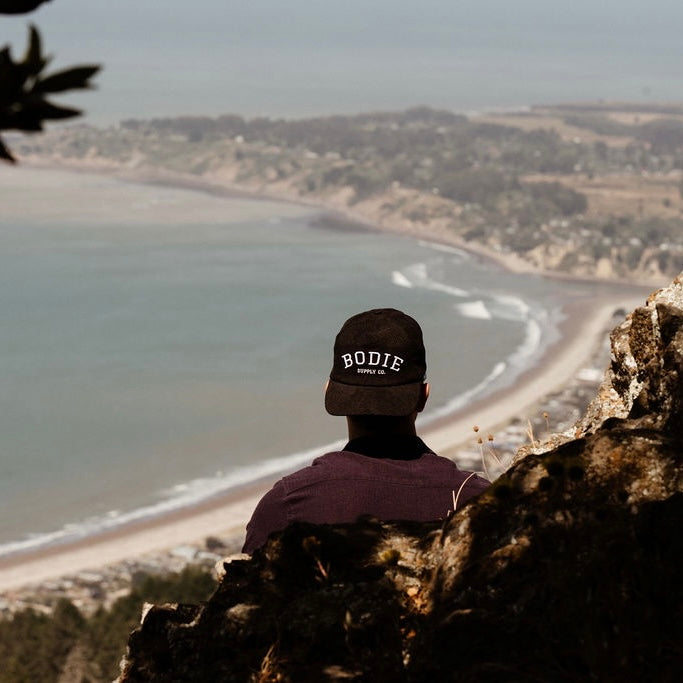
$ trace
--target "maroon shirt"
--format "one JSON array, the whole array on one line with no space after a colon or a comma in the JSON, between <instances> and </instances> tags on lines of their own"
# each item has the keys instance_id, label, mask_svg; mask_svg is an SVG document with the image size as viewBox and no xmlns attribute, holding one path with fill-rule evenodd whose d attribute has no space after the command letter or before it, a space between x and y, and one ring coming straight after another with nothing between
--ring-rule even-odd
<instances>
[{"instance_id":1,"label":"maroon shirt","mask_svg":"<svg viewBox=\"0 0 683 683\"><path fill-rule=\"evenodd\" d=\"M487 488L490 482L480 477L459 469L452 460L434 454L417 436L393 436L389 437L364 437L350 441L342 451L328 453L315 459L311 465L279 480L258 504L248 525L243 552L250 553L264 544L270 534L281 530L295 520L319 524L346 523L356 521L361 515L370 515L385 521L403 520L432 521L446 518L452 512L454 498L463 483L467 480L458 498L458 507Z\"/></svg>"}]
</instances>

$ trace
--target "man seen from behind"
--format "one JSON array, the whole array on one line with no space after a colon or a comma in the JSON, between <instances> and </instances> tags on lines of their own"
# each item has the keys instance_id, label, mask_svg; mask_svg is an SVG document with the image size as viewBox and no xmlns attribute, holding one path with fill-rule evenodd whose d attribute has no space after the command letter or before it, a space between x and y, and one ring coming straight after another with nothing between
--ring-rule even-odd
<instances>
[{"instance_id":1,"label":"man seen from behind","mask_svg":"<svg viewBox=\"0 0 683 683\"><path fill-rule=\"evenodd\" d=\"M298 521L320 524L349 523L366 514L387 521L407 520L432 521L446 518L452 510L455 496L463 503L486 489L490 482L473 473L460 470L453 461L437 455L416 435L416 417L424 408L429 395L422 330L414 319L398 310L388 308L371 310L355 315L345 322L336 338L332 370L325 390L325 408L331 415L346 416L349 441L341 451L328 453L315 459L311 465L279 480L258 504L248 525L243 551L249 554L264 544L270 534Z\"/></svg>"}]
</instances>

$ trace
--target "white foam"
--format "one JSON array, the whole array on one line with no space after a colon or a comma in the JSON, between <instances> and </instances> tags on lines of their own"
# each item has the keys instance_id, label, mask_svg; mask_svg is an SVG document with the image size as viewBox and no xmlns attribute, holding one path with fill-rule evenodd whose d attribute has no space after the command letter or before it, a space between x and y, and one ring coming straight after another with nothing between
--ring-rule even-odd
<instances>
[{"instance_id":1,"label":"white foam","mask_svg":"<svg viewBox=\"0 0 683 683\"><path fill-rule=\"evenodd\" d=\"M534 308L521 298L509 295L499 295L494 297L488 307L481 301L466 302L453 306L463 315L471 317L491 317L507 319L525 323L525 334L521 342L505 360L497 363L486 377L475 386L448 401L444 406L435 409L424 416L427 421L434 418L449 415L461 409L477 397L484 395L495 382L503 386L509 385L521 372L532 364L532 360L538 353L543 343L550 344L557 336L556 317L550 315L546 309ZM501 304L507 312L501 312Z\"/></svg>"},{"instance_id":2,"label":"white foam","mask_svg":"<svg viewBox=\"0 0 683 683\"><path fill-rule=\"evenodd\" d=\"M471 402L473 398L488 388L493 382L504 374L508 367L506 363L502 361L495 364L492 370L483 380L473 387L448 401L444 406L431 411L425 416L428 420L447 415L455 412Z\"/></svg>"},{"instance_id":3,"label":"white foam","mask_svg":"<svg viewBox=\"0 0 683 683\"><path fill-rule=\"evenodd\" d=\"M527 321L525 335L520 345L503 361L496 363L490 373L478 384L448 401L445 405L430 412L424 416L427 421L452 414L470 403L477 397L484 394L498 380L507 374L506 383L510 383L523 369L529 365L529 359L537 353L541 345L542 337L542 327L536 319L531 318Z\"/></svg>"},{"instance_id":4,"label":"white foam","mask_svg":"<svg viewBox=\"0 0 683 683\"><path fill-rule=\"evenodd\" d=\"M490 311L482 300L473 301L457 304L454 306L462 316L475 319L486 320L491 320L492 316Z\"/></svg>"},{"instance_id":5,"label":"white foam","mask_svg":"<svg viewBox=\"0 0 683 683\"><path fill-rule=\"evenodd\" d=\"M426 280L423 284L424 288L434 291L439 291L460 298L469 296L469 292L465 290L431 280Z\"/></svg>"},{"instance_id":6,"label":"white foam","mask_svg":"<svg viewBox=\"0 0 683 683\"><path fill-rule=\"evenodd\" d=\"M452 254L458 256L462 259L466 259L470 258L470 254L463 250L452 246L418 240L419 246L431 249L432 250Z\"/></svg>"},{"instance_id":7,"label":"white foam","mask_svg":"<svg viewBox=\"0 0 683 683\"><path fill-rule=\"evenodd\" d=\"M392 271L392 282L400 286L421 288L433 291L439 291L460 298L469 296L468 292L460 288L436 281L429 276L427 263L419 262L408 266L401 271Z\"/></svg>"},{"instance_id":8,"label":"white foam","mask_svg":"<svg viewBox=\"0 0 683 683\"><path fill-rule=\"evenodd\" d=\"M399 271L392 271L392 283L395 285L407 288L413 288L413 284L408 280L404 274Z\"/></svg>"},{"instance_id":9,"label":"white foam","mask_svg":"<svg viewBox=\"0 0 683 683\"><path fill-rule=\"evenodd\" d=\"M531 314L531 309L528 303L518 296L507 295L494 295L493 300L495 304L495 317L507 320L522 321L528 318Z\"/></svg>"},{"instance_id":10,"label":"white foam","mask_svg":"<svg viewBox=\"0 0 683 683\"><path fill-rule=\"evenodd\" d=\"M531 318L527 321L524 340L508 358L508 362L513 366L518 368L527 365L529 359L537 353L541 345L542 331L540 324L536 319Z\"/></svg>"},{"instance_id":11,"label":"white foam","mask_svg":"<svg viewBox=\"0 0 683 683\"><path fill-rule=\"evenodd\" d=\"M409 265L405 270L412 279L416 282L421 283L428 279L427 264L423 262L420 262Z\"/></svg>"}]
</instances>

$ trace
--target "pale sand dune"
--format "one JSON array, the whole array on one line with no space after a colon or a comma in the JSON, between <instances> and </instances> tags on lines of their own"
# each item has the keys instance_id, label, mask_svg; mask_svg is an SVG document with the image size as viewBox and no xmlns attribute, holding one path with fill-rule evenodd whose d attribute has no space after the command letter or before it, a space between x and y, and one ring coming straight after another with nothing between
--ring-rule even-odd
<instances>
[{"instance_id":1,"label":"pale sand dune","mask_svg":"<svg viewBox=\"0 0 683 683\"><path fill-rule=\"evenodd\" d=\"M210 535L241 539L246 524L258 500L272 482L267 481L238 492L233 492L191 508L178 511L162 518L134 525L100 537L86 539L80 542L27 555L0 560L0 591L7 591L23 585L39 583L56 577L105 566L129 558L138 558L150 553L201 540ZM525 409L539 402L543 396L558 389L577 373L588 361L597 345L603 341L614 310L622 305L628 311L643 300L614 300L589 303L564 325L566 332L563 340L551 348L537 366L522 376L515 385L461 411L449 419L444 419L422 431L425 441L438 452L450 456L464 443L472 439L472 426L476 423L484 434L518 416L525 416ZM340 438L343 426L340 422Z\"/></svg>"}]
</instances>

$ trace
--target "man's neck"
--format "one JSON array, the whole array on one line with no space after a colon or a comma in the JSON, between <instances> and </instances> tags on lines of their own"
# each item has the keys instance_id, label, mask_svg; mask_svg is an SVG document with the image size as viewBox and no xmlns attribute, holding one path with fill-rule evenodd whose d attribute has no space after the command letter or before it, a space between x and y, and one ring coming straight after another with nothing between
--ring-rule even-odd
<instances>
[{"instance_id":1,"label":"man's neck","mask_svg":"<svg viewBox=\"0 0 683 683\"><path fill-rule=\"evenodd\" d=\"M363 437L410 436L416 436L415 424L416 414L404 417L383 417L347 416L348 439L351 440Z\"/></svg>"},{"instance_id":2,"label":"man's neck","mask_svg":"<svg viewBox=\"0 0 683 683\"><path fill-rule=\"evenodd\" d=\"M375 434L349 440L342 450L373 458L397 460L417 460L432 450L416 435L400 434L395 433L387 434Z\"/></svg>"}]
</instances>

